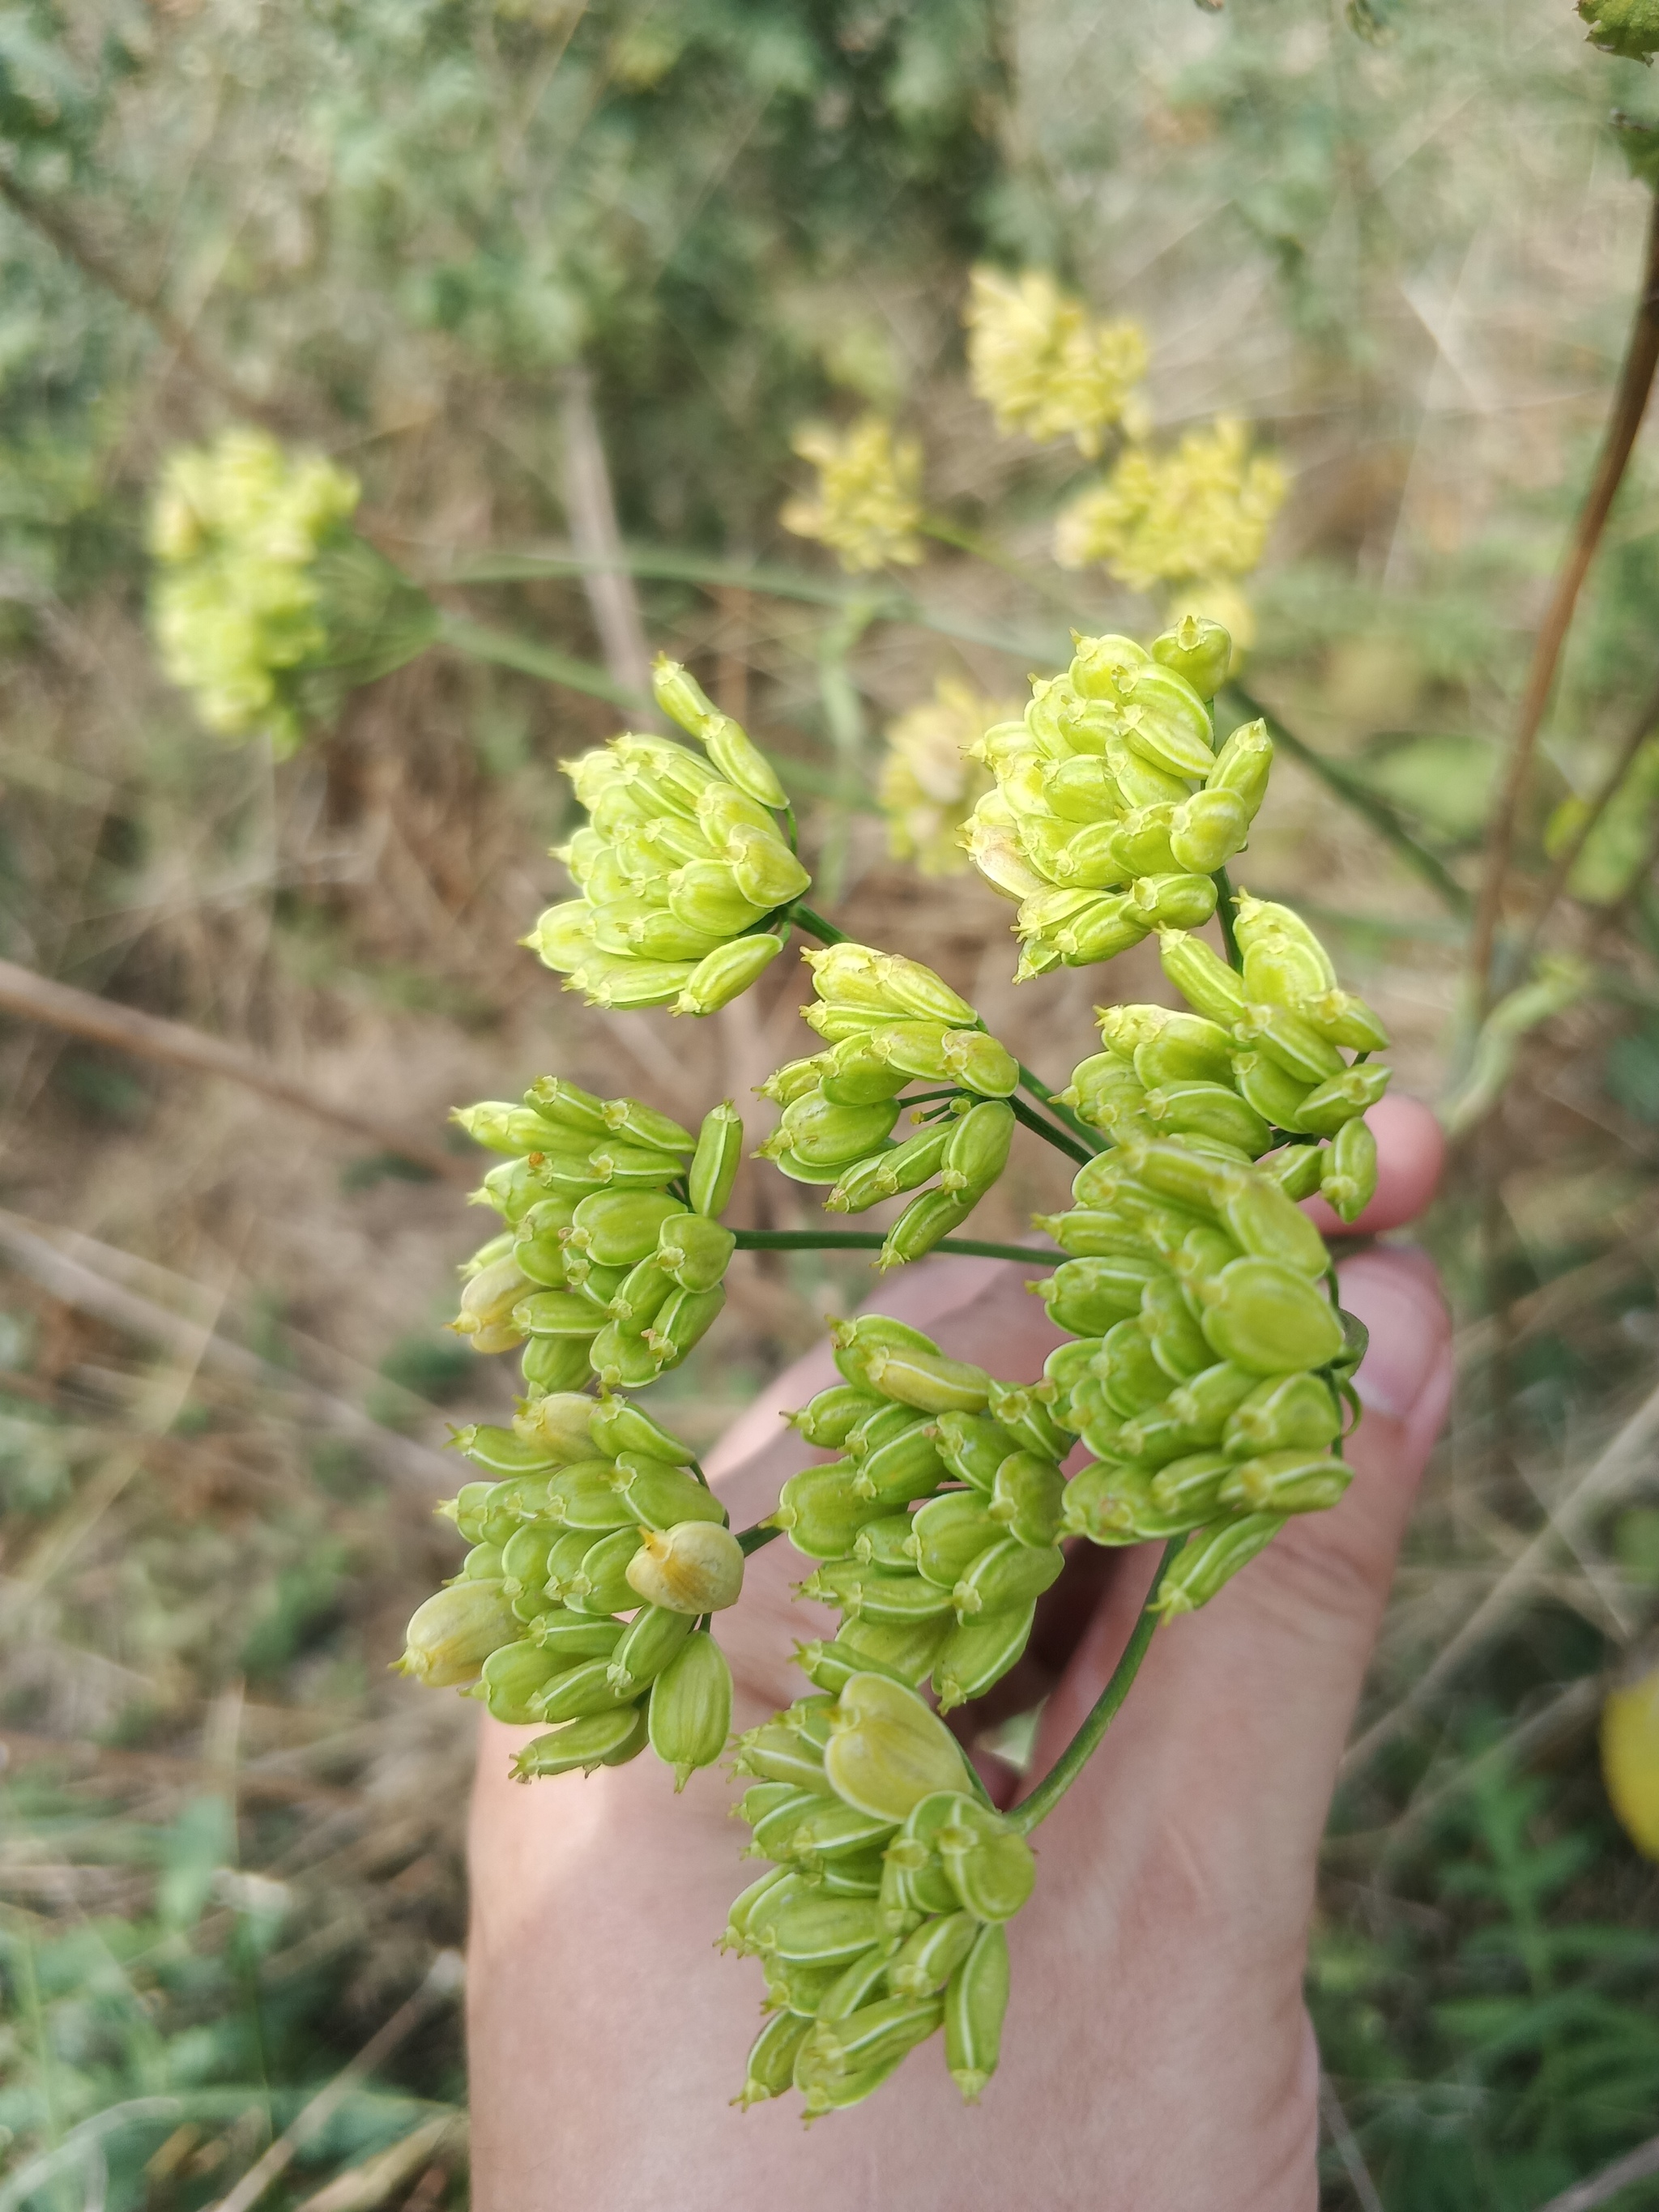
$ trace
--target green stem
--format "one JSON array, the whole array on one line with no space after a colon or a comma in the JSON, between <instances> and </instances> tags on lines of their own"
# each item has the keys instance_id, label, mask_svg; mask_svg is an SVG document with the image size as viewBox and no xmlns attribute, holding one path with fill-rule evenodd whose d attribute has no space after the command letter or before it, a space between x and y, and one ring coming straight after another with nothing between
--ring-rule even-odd
<instances>
[{"instance_id":1,"label":"green stem","mask_svg":"<svg viewBox=\"0 0 1659 2212\"><path fill-rule=\"evenodd\" d=\"M1217 914L1228 964L1237 973L1243 973L1243 961L1235 931L1235 894L1228 871L1224 866L1213 872L1212 878L1218 892Z\"/></svg>"},{"instance_id":2,"label":"green stem","mask_svg":"<svg viewBox=\"0 0 1659 2212\"><path fill-rule=\"evenodd\" d=\"M1144 1608L1128 1643L1103 1692L1061 1756L1039 1785L1008 1816L1022 1833L1030 1833L1050 1814L1082 1771L1125 1699L1143 1661L1158 1623L1152 1606L1168 1569L1188 1539L1183 1534L1169 1541L1149 1588Z\"/></svg>"},{"instance_id":3,"label":"green stem","mask_svg":"<svg viewBox=\"0 0 1659 2212\"><path fill-rule=\"evenodd\" d=\"M783 911L784 918L827 945L848 942L847 935L799 900Z\"/></svg>"},{"instance_id":4,"label":"green stem","mask_svg":"<svg viewBox=\"0 0 1659 2212\"><path fill-rule=\"evenodd\" d=\"M1060 1103L1053 1091L1024 1063L1018 1063L1021 1085L1040 1101L1054 1117L1062 1122L1091 1148L1091 1153L1098 1151L1097 1134L1072 1109Z\"/></svg>"},{"instance_id":5,"label":"green stem","mask_svg":"<svg viewBox=\"0 0 1659 2212\"><path fill-rule=\"evenodd\" d=\"M738 1534L737 1540L740 1549L746 1557L764 1547L784 1532L777 1527L757 1524Z\"/></svg>"},{"instance_id":6,"label":"green stem","mask_svg":"<svg viewBox=\"0 0 1659 2212\"><path fill-rule=\"evenodd\" d=\"M604 669L542 643L495 629L444 611L441 615L435 641L474 659L505 666L599 699L624 710L653 711L650 702L614 681Z\"/></svg>"},{"instance_id":7,"label":"green stem","mask_svg":"<svg viewBox=\"0 0 1659 2212\"><path fill-rule=\"evenodd\" d=\"M860 1250L882 1249L887 1239L883 1232L806 1230L771 1231L740 1229L735 1231L737 1249L752 1250ZM973 1238L946 1237L932 1249L940 1252L1012 1261L1042 1267L1056 1266L1063 1255L1043 1249Z\"/></svg>"},{"instance_id":8,"label":"green stem","mask_svg":"<svg viewBox=\"0 0 1659 2212\"><path fill-rule=\"evenodd\" d=\"M1006 1101L1020 1123L1081 1166L1085 1165L1096 1156L1093 1149L1085 1149L1054 1124L1045 1120L1016 1095Z\"/></svg>"}]
</instances>

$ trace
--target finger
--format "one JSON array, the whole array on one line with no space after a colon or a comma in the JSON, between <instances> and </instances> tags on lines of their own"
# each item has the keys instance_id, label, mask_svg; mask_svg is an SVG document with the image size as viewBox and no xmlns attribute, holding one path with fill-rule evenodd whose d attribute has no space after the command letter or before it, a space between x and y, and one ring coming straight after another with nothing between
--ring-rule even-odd
<instances>
[{"instance_id":1,"label":"finger","mask_svg":"<svg viewBox=\"0 0 1659 2212\"><path fill-rule=\"evenodd\" d=\"M1389 1095L1365 1115L1378 1146L1378 1175L1376 1194L1353 1224L1344 1223L1321 1197L1307 1200L1304 1209L1325 1236L1341 1237L1379 1234L1415 1219L1425 1209L1438 1182L1445 1159L1445 1139L1439 1122L1428 1107L1408 1097Z\"/></svg>"},{"instance_id":2,"label":"finger","mask_svg":"<svg viewBox=\"0 0 1659 2212\"><path fill-rule=\"evenodd\" d=\"M1348 1449L1355 1480L1339 1507L1297 1519L1208 1606L1158 1631L1140 1675L1099 1753L1042 1832L1059 1845L1089 1826L1109 1821L1116 1844L1160 1891L1174 1883L1220 1942L1252 1945L1264 1968L1298 1951L1311 1900L1312 1868L1340 1753L1380 1620L1401 1534L1450 1394L1449 1325L1431 1272L1417 1255L1378 1250L1357 1255L1341 1270L1342 1299L1371 1329L1371 1346L1358 1382L1367 1413ZM1043 1717L1037 1769L1046 1768L1082 1722L1136 1620L1154 1562L1150 1547L1109 1594Z\"/></svg>"}]
</instances>

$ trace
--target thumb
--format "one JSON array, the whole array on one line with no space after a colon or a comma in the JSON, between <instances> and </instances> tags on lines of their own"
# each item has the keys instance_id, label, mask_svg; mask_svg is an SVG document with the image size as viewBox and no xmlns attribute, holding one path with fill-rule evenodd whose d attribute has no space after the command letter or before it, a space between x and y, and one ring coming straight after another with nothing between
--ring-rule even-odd
<instances>
[{"instance_id":1,"label":"thumb","mask_svg":"<svg viewBox=\"0 0 1659 2212\"><path fill-rule=\"evenodd\" d=\"M1376 1249L1354 1257L1341 1269L1342 1303L1369 1326L1371 1343L1357 1382L1366 1413L1348 1449L1355 1479L1337 1508L1297 1518L1204 1609L1158 1629L1134 1689L1094 1760L1042 1831L1056 1844L1081 1822L1105 1821L1133 1857L1136 1836L1149 1856L1164 1858L1176 1838L1189 1871L1236 1928L1243 1920L1263 1945L1298 1947L1310 1906L1313 1864L1342 1747L1382 1617L1395 1557L1424 1467L1445 1413L1452 1379L1449 1322L1432 1267L1419 1253ZM1157 1555L1151 1546L1124 1559L1123 1571L1045 1713L1036 1764L1045 1768L1080 1725L1138 1617Z\"/></svg>"}]
</instances>

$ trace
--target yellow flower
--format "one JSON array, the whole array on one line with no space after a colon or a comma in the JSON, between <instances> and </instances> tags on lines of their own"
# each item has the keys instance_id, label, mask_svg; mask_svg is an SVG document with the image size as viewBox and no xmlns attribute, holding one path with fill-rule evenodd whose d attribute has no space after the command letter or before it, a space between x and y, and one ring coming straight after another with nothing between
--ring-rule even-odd
<instances>
[{"instance_id":1,"label":"yellow flower","mask_svg":"<svg viewBox=\"0 0 1659 2212\"><path fill-rule=\"evenodd\" d=\"M264 431L233 428L207 449L179 449L167 462L150 518L149 546L162 571L153 595L152 623L163 669L172 681L191 694L207 726L228 736L267 726L281 750L291 750L302 732L302 720L283 689L284 676L322 657L330 641L313 563L325 538L343 532L361 497L357 479L319 456L290 457Z\"/></svg>"},{"instance_id":2,"label":"yellow flower","mask_svg":"<svg viewBox=\"0 0 1659 2212\"><path fill-rule=\"evenodd\" d=\"M1272 457L1249 454L1249 428L1235 418L1222 417L1207 430L1188 432L1173 451L1159 454L1143 444L1128 447L1107 477L1062 512L1056 525L1055 556L1061 565L1076 568L1102 562L1115 578L1133 588L1146 590L1157 582L1243 575L1256 567L1287 487L1284 471Z\"/></svg>"},{"instance_id":3,"label":"yellow flower","mask_svg":"<svg viewBox=\"0 0 1659 2212\"><path fill-rule=\"evenodd\" d=\"M978 799L992 787L991 773L966 753L992 723L1019 716L1020 707L987 699L956 678L940 678L933 697L902 714L887 728L888 750L880 771L878 798L888 823L889 851L896 860L914 860L921 874L935 878L965 872L971 864L957 835Z\"/></svg>"},{"instance_id":4,"label":"yellow flower","mask_svg":"<svg viewBox=\"0 0 1659 2212\"><path fill-rule=\"evenodd\" d=\"M896 437L891 424L878 413L865 413L843 433L823 423L805 425L793 439L793 450L819 471L817 499L791 501L780 518L788 531L829 544L848 572L874 570L889 562L915 564L923 556L916 534L921 520L921 452L915 440Z\"/></svg>"},{"instance_id":5,"label":"yellow flower","mask_svg":"<svg viewBox=\"0 0 1659 2212\"><path fill-rule=\"evenodd\" d=\"M1639 1850L1650 1858L1659 1859L1659 1668L1633 1684L1609 1693L1603 1710L1601 1728L1601 1759L1607 1793L1616 1814Z\"/></svg>"},{"instance_id":6,"label":"yellow flower","mask_svg":"<svg viewBox=\"0 0 1659 2212\"><path fill-rule=\"evenodd\" d=\"M972 389L994 409L999 429L1006 435L1021 430L1039 442L1070 434L1085 456L1098 456L1106 428L1137 409L1131 389L1146 373L1149 354L1144 333L1136 323L1097 323L1077 297L1061 291L1050 275L1031 270L1011 279L988 267L974 270L964 319L969 330L969 362Z\"/></svg>"}]
</instances>

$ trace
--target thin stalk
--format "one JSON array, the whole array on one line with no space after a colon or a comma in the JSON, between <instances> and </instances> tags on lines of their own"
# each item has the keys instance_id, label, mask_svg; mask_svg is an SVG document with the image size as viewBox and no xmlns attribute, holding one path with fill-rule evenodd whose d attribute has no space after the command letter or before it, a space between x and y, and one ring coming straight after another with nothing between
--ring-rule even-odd
<instances>
[{"instance_id":1,"label":"thin stalk","mask_svg":"<svg viewBox=\"0 0 1659 2212\"><path fill-rule=\"evenodd\" d=\"M845 934L799 900L784 911L785 918L827 946L848 941Z\"/></svg>"},{"instance_id":2,"label":"thin stalk","mask_svg":"<svg viewBox=\"0 0 1659 2212\"><path fill-rule=\"evenodd\" d=\"M757 1524L738 1534L737 1540L743 1553L747 1556L762 1548L784 1532L777 1527Z\"/></svg>"},{"instance_id":3,"label":"thin stalk","mask_svg":"<svg viewBox=\"0 0 1659 2212\"><path fill-rule=\"evenodd\" d=\"M1659 724L1659 681L1656 683L1629 728L1619 756L1579 824L1556 858L1516 959L1518 971L1524 974L1530 970L1532 957L1545 926L1588 842L1630 774L1647 739Z\"/></svg>"},{"instance_id":4,"label":"thin stalk","mask_svg":"<svg viewBox=\"0 0 1659 2212\"><path fill-rule=\"evenodd\" d=\"M1021 1085L1042 1103L1047 1109L1095 1152L1100 1150L1097 1141L1097 1133L1071 1109L1060 1103L1052 1090L1024 1063L1018 1063Z\"/></svg>"},{"instance_id":5,"label":"thin stalk","mask_svg":"<svg viewBox=\"0 0 1659 2212\"><path fill-rule=\"evenodd\" d=\"M1158 1623L1152 1607L1165 1574L1187 1540L1184 1535L1173 1538L1166 1546L1147 1593L1145 1607L1124 1651L1100 1696L1064 1753L1039 1785L1007 1816L1022 1833L1029 1833L1048 1817L1080 1774L1120 1709L1139 1671Z\"/></svg>"},{"instance_id":6,"label":"thin stalk","mask_svg":"<svg viewBox=\"0 0 1659 2212\"><path fill-rule=\"evenodd\" d=\"M492 629L448 611L442 611L434 641L472 659L512 668L599 699L623 709L655 714L650 701L615 681L607 672L592 664L535 641Z\"/></svg>"},{"instance_id":7,"label":"thin stalk","mask_svg":"<svg viewBox=\"0 0 1659 2212\"><path fill-rule=\"evenodd\" d=\"M1086 1165L1097 1154L1093 1148L1085 1149L1056 1126L1039 1115L1018 1096L1012 1096L1006 1102L1020 1123L1079 1165Z\"/></svg>"},{"instance_id":8,"label":"thin stalk","mask_svg":"<svg viewBox=\"0 0 1659 2212\"><path fill-rule=\"evenodd\" d=\"M758 1250L850 1250L880 1249L886 1242L885 1235L879 1231L771 1231L739 1229L735 1231L737 1249ZM946 1237L932 1249L940 1252L1006 1260L1042 1267L1058 1265L1063 1255L1034 1248L966 1237Z\"/></svg>"},{"instance_id":9,"label":"thin stalk","mask_svg":"<svg viewBox=\"0 0 1659 2212\"><path fill-rule=\"evenodd\" d=\"M1224 866L1213 872L1212 878L1218 893L1216 912L1228 965L1237 973L1243 974L1243 958L1237 942L1235 926L1235 892L1228 871Z\"/></svg>"},{"instance_id":10,"label":"thin stalk","mask_svg":"<svg viewBox=\"0 0 1659 2212\"><path fill-rule=\"evenodd\" d=\"M1486 841L1486 856L1475 913L1470 951L1470 970L1477 1014L1486 1012L1492 999L1495 941L1511 862L1516 822L1536 750L1536 744L1577 600L1631 456L1659 366L1659 196L1651 196L1644 265L1634 318L1599 460L1538 635L1520 707L1510 762Z\"/></svg>"},{"instance_id":11,"label":"thin stalk","mask_svg":"<svg viewBox=\"0 0 1659 2212\"><path fill-rule=\"evenodd\" d=\"M1413 836L1395 808L1350 769L1330 759L1291 732L1255 696L1231 678L1225 689L1247 717L1263 720L1276 748L1297 760L1365 821L1430 885L1454 914L1466 915L1472 903L1468 894L1438 857Z\"/></svg>"}]
</instances>

